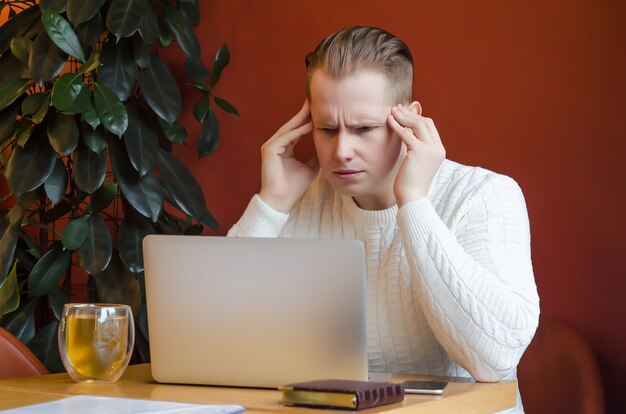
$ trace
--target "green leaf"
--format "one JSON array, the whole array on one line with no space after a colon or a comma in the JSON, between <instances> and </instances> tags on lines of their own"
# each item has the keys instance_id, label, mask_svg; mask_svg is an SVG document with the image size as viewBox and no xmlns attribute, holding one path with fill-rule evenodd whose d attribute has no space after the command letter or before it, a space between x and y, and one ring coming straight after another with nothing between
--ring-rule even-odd
<instances>
[{"instance_id":1,"label":"green leaf","mask_svg":"<svg viewBox=\"0 0 626 414\"><path fill-rule=\"evenodd\" d=\"M93 49L91 54L88 60L85 64L81 66L80 71L81 73L85 74L89 72L97 69L101 66L100 55L100 50L98 49Z\"/></svg>"},{"instance_id":2,"label":"green leaf","mask_svg":"<svg viewBox=\"0 0 626 414\"><path fill-rule=\"evenodd\" d=\"M21 108L23 116L31 115L35 113L39 110L41 106L44 102L47 94L43 92L34 93L26 97L22 102Z\"/></svg>"},{"instance_id":3,"label":"green leaf","mask_svg":"<svg viewBox=\"0 0 626 414\"><path fill-rule=\"evenodd\" d=\"M86 100L81 104L83 104L81 112L84 121L88 123L94 131L101 123L100 119L92 102L91 93L89 93Z\"/></svg>"},{"instance_id":4,"label":"green leaf","mask_svg":"<svg viewBox=\"0 0 626 414\"><path fill-rule=\"evenodd\" d=\"M160 15L158 18L158 38L162 48L169 46L172 40L172 34L168 27Z\"/></svg>"},{"instance_id":5,"label":"green leaf","mask_svg":"<svg viewBox=\"0 0 626 414\"><path fill-rule=\"evenodd\" d=\"M193 114L195 118L198 122L203 122L205 118L208 114L210 109L210 102L209 97L205 95L197 101L197 102L194 106L193 110Z\"/></svg>"},{"instance_id":6,"label":"green leaf","mask_svg":"<svg viewBox=\"0 0 626 414\"><path fill-rule=\"evenodd\" d=\"M10 41L13 37L18 36L31 37L26 35L26 33L40 17L40 9L36 6L32 6L27 9L19 13L7 21L3 18L3 23L0 27L0 54L4 54L10 47Z\"/></svg>"},{"instance_id":7,"label":"green leaf","mask_svg":"<svg viewBox=\"0 0 626 414\"><path fill-rule=\"evenodd\" d=\"M47 211L45 218L45 223L51 223L61 218L67 214L71 211L74 204L66 199L64 198L52 208Z\"/></svg>"},{"instance_id":8,"label":"green leaf","mask_svg":"<svg viewBox=\"0 0 626 414\"><path fill-rule=\"evenodd\" d=\"M180 209L184 212L206 225L213 228L217 228L217 223L206 208L204 196L200 187L194 177L184 164L166 151L160 150L158 154L158 162L164 184L167 190L171 195Z\"/></svg>"},{"instance_id":9,"label":"green leaf","mask_svg":"<svg viewBox=\"0 0 626 414\"><path fill-rule=\"evenodd\" d=\"M85 144L90 150L94 152L99 153L105 148L106 143L103 130L100 128L93 129L89 128L87 124L81 122L80 127L81 135Z\"/></svg>"},{"instance_id":10,"label":"green leaf","mask_svg":"<svg viewBox=\"0 0 626 414\"><path fill-rule=\"evenodd\" d=\"M127 270L119 257L119 254L114 254L112 259L106 270L94 276L97 294L100 301L108 303L121 303L130 305L134 314L138 313L141 302L141 295L139 283L137 279L131 272Z\"/></svg>"},{"instance_id":11,"label":"green leaf","mask_svg":"<svg viewBox=\"0 0 626 414\"><path fill-rule=\"evenodd\" d=\"M50 104L50 94L46 92L45 96L44 101L38 110L32 115L31 120L33 123L37 125L41 123L45 117L48 111Z\"/></svg>"},{"instance_id":12,"label":"green leaf","mask_svg":"<svg viewBox=\"0 0 626 414\"><path fill-rule=\"evenodd\" d=\"M36 334L32 340L27 344L29 348L44 365L50 373L59 373L64 372L64 367L60 355L58 345L58 321L54 320L48 324Z\"/></svg>"},{"instance_id":13,"label":"green leaf","mask_svg":"<svg viewBox=\"0 0 626 414\"><path fill-rule=\"evenodd\" d=\"M188 58L185 63L185 71L190 78L195 81L201 81L209 76L210 72L205 66L201 59L190 59Z\"/></svg>"},{"instance_id":14,"label":"green leaf","mask_svg":"<svg viewBox=\"0 0 626 414\"><path fill-rule=\"evenodd\" d=\"M180 115L182 107L182 100L179 88L174 78L165 63L158 57L153 55L151 58L151 63L149 67L139 71L139 85L149 105L156 114L163 119L171 123L177 120Z\"/></svg>"},{"instance_id":15,"label":"green leaf","mask_svg":"<svg viewBox=\"0 0 626 414\"><path fill-rule=\"evenodd\" d=\"M0 85L0 110L3 110L9 106L27 90L35 84L34 80L28 79L23 79L20 78L16 79L11 79L4 82Z\"/></svg>"},{"instance_id":16,"label":"green leaf","mask_svg":"<svg viewBox=\"0 0 626 414\"><path fill-rule=\"evenodd\" d=\"M34 129L34 125L30 122L29 122L27 118L22 118L17 124L15 128L15 141L19 147L23 148L28 141Z\"/></svg>"},{"instance_id":17,"label":"green leaf","mask_svg":"<svg viewBox=\"0 0 626 414\"><path fill-rule=\"evenodd\" d=\"M163 197L161 185L153 171L141 177L131 165L126 152L122 150L119 143L114 140L108 140L111 159L111 163L114 174L121 191L129 202L138 212L156 222L163 207Z\"/></svg>"},{"instance_id":18,"label":"green leaf","mask_svg":"<svg viewBox=\"0 0 626 414\"><path fill-rule=\"evenodd\" d=\"M108 265L111 259L112 253L112 241L110 232L105 222L100 215L97 213L88 217L88 227L86 239L82 246L77 251L80 266L88 273L92 275L102 272Z\"/></svg>"},{"instance_id":19,"label":"green leaf","mask_svg":"<svg viewBox=\"0 0 626 414\"><path fill-rule=\"evenodd\" d=\"M31 49L28 66L33 76L33 79L38 83L43 83L49 81L60 73L67 61L67 54L57 47L45 31L41 31L35 40Z\"/></svg>"},{"instance_id":20,"label":"green leaf","mask_svg":"<svg viewBox=\"0 0 626 414\"><path fill-rule=\"evenodd\" d=\"M28 60L30 55L30 52L33 42L32 40L21 36L17 36L11 39L10 47L11 53L18 59L25 64L28 64Z\"/></svg>"},{"instance_id":21,"label":"green leaf","mask_svg":"<svg viewBox=\"0 0 626 414\"><path fill-rule=\"evenodd\" d=\"M83 81L83 74L79 72L80 73L68 73L59 77L54 84L51 95L51 104L56 107L60 111L65 111L72 107L81 92L85 87Z\"/></svg>"},{"instance_id":22,"label":"green leaf","mask_svg":"<svg viewBox=\"0 0 626 414\"><path fill-rule=\"evenodd\" d=\"M154 233L154 229L146 218L139 214L126 211L123 222L119 230L117 244L121 258L127 269L134 273L138 273L144 271L143 258L142 241L146 235Z\"/></svg>"},{"instance_id":23,"label":"green leaf","mask_svg":"<svg viewBox=\"0 0 626 414\"><path fill-rule=\"evenodd\" d=\"M47 132L50 143L54 149L56 151L64 155L67 155L73 152L76 148L79 141L79 130L74 117L70 115L66 115L62 113L56 112L48 124Z\"/></svg>"},{"instance_id":24,"label":"green leaf","mask_svg":"<svg viewBox=\"0 0 626 414\"><path fill-rule=\"evenodd\" d=\"M99 10L91 19L83 23L78 25L76 29L76 34L82 46L89 48L93 47L99 40L104 28L104 24L103 22L102 15ZM77 0L82 2L84 0Z\"/></svg>"},{"instance_id":25,"label":"green leaf","mask_svg":"<svg viewBox=\"0 0 626 414\"><path fill-rule=\"evenodd\" d=\"M84 63L86 59L81 45L76 34L68 22L58 13L52 11L42 10L42 22L46 31L54 43L62 50L68 54L77 58L79 61Z\"/></svg>"},{"instance_id":26,"label":"green leaf","mask_svg":"<svg viewBox=\"0 0 626 414\"><path fill-rule=\"evenodd\" d=\"M107 181L105 181L101 187L95 192L91 195L90 202L89 210L91 214L102 211L108 207L114 199L117 193L117 184Z\"/></svg>"},{"instance_id":27,"label":"green leaf","mask_svg":"<svg viewBox=\"0 0 626 414\"><path fill-rule=\"evenodd\" d=\"M40 7L42 10L51 11L58 13L62 13L66 11L67 1L68 0L40 0Z\"/></svg>"},{"instance_id":28,"label":"green leaf","mask_svg":"<svg viewBox=\"0 0 626 414\"><path fill-rule=\"evenodd\" d=\"M7 214L3 214L0 218L0 285L4 284L4 282L11 266L13 260L19 233L19 230L23 217L24 210L17 202Z\"/></svg>"},{"instance_id":29,"label":"green leaf","mask_svg":"<svg viewBox=\"0 0 626 414\"><path fill-rule=\"evenodd\" d=\"M106 25L110 32L114 34L119 39L123 37L128 37L137 31L148 9L148 5L146 0L113 0L110 5L107 16Z\"/></svg>"},{"instance_id":30,"label":"green leaf","mask_svg":"<svg viewBox=\"0 0 626 414\"><path fill-rule=\"evenodd\" d=\"M2 320L2 327L13 334L18 339L24 343L29 342L34 337L35 332L34 309L37 301L33 299L28 302L25 306L10 314L10 316Z\"/></svg>"},{"instance_id":31,"label":"green leaf","mask_svg":"<svg viewBox=\"0 0 626 414\"><path fill-rule=\"evenodd\" d=\"M110 89L95 82L94 83L94 93L95 107L99 118L106 129L119 137L126 131L128 124L128 117L126 109L124 105L119 99L117 95Z\"/></svg>"},{"instance_id":32,"label":"green leaf","mask_svg":"<svg viewBox=\"0 0 626 414\"><path fill-rule=\"evenodd\" d=\"M148 7L145 14L144 18L141 22L138 30L143 40L144 45L147 46L153 44L157 39L159 35L159 27L157 15L152 7Z\"/></svg>"},{"instance_id":33,"label":"green leaf","mask_svg":"<svg viewBox=\"0 0 626 414\"><path fill-rule=\"evenodd\" d=\"M124 136L124 144L131 163L140 176L143 176L152 170L156 160L156 155L158 147L157 135L153 128L152 124L142 109L135 105L129 103L127 109L129 117L129 124Z\"/></svg>"},{"instance_id":34,"label":"green leaf","mask_svg":"<svg viewBox=\"0 0 626 414\"><path fill-rule=\"evenodd\" d=\"M146 69L150 64L150 54L149 47L145 45L142 39L139 35L135 34L132 39L133 49L133 54L135 62L138 65L140 69Z\"/></svg>"},{"instance_id":35,"label":"green leaf","mask_svg":"<svg viewBox=\"0 0 626 414\"><path fill-rule=\"evenodd\" d=\"M14 263L8 276L0 286L0 318L6 314L15 311L19 307L20 299L20 293L17 281L16 270L17 262Z\"/></svg>"},{"instance_id":36,"label":"green leaf","mask_svg":"<svg viewBox=\"0 0 626 414\"><path fill-rule=\"evenodd\" d=\"M70 250L76 250L82 246L85 241L87 237L88 229L88 217L81 217L73 220L67 224L62 233L62 242L65 249Z\"/></svg>"},{"instance_id":37,"label":"green leaf","mask_svg":"<svg viewBox=\"0 0 626 414\"><path fill-rule=\"evenodd\" d=\"M200 14L199 5L195 2L179 2L178 7L181 14L190 25L194 28L198 26L200 19Z\"/></svg>"},{"instance_id":38,"label":"green leaf","mask_svg":"<svg viewBox=\"0 0 626 414\"><path fill-rule=\"evenodd\" d=\"M0 84L8 80L18 78L29 78L33 76L23 73L28 71L27 66L10 53L6 53L0 57ZM0 26L1 30L3 26Z\"/></svg>"},{"instance_id":39,"label":"green leaf","mask_svg":"<svg viewBox=\"0 0 626 414\"><path fill-rule=\"evenodd\" d=\"M164 20L170 31L174 36L179 45L189 59L198 59L200 54L200 44L192 28L187 23L185 19L177 10L166 3L162 3L162 8Z\"/></svg>"},{"instance_id":40,"label":"green leaf","mask_svg":"<svg viewBox=\"0 0 626 414\"><path fill-rule=\"evenodd\" d=\"M61 242L54 242L48 250L35 265L28 277L29 294L31 297L44 295L49 293L57 284L61 277L68 268L70 264L70 250L64 250Z\"/></svg>"},{"instance_id":41,"label":"green leaf","mask_svg":"<svg viewBox=\"0 0 626 414\"><path fill-rule=\"evenodd\" d=\"M239 113L235 107L225 100L216 96L214 96L215 103L222 109L228 113L239 117Z\"/></svg>"},{"instance_id":42,"label":"green leaf","mask_svg":"<svg viewBox=\"0 0 626 414\"><path fill-rule=\"evenodd\" d=\"M183 126L179 123L175 122L171 125L167 122L158 117L158 121L161 127L164 134L168 140L174 143L180 144L184 144L187 139L187 132Z\"/></svg>"},{"instance_id":43,"label":"green leaf","mask_svg":"<svg viewBox=\"0 0 626 414\"><path fill-rule=\"evenodd\" d=\"M16 146L7 165L6 175L7 181L12 191L16 194L22 194L33 190L38 187L46 180L53 170L57 156L45 135L35 132L31 137L23 148Z\"/></svg>"},{"instance_id":44,"label":"green leaf","mask_svg":"<svg viewBox=\"0 0 626 414\"><path fill-rule=\"evenodd\" d=\"M15 251L15 258L19 262L21 267L24 268L27 273L29 273L37 262L39 257L34 254L32 250L33 249L29 250L29 246L23 237L23 232L20 232L20 236L22 236L18 241Z\"/></svg>"},{"instance_id":45,"label":"green leaf","mask_svg":"<svg viewBox=\"0 0 626 414\"><path fill-rule=\"evenodd\" d=\"M57 320L61 320L63 308L65 304L69 302L69 298L64 294L60 288L56 287L51 290L48 296L50 306Z\"/></svg>"},{"instance_id":46,"label":"green leaf","mask_svg":"<svg viewBox=\"0 0 626 414\"><path fill-rule=\"evenodd\" d=\"M67 188L68 182L68 174L64 162L59 158L57 158L54 169L44 183L45 192L53 205L57 204L63 197Z\"/></svg>"},{"instance_id":47,"label":"green leaf","mask_svg":"<svg viewBox=\"0 0 626 414\"><path fill-rule=\"evenodd\" d=\"M88 1L82 0L67 0L67 14L68 20L74 24L75 26L81 24L90 20L100 11L106 0L92 0Z\"/></svg>"},{"instance_id":48,"label":"green leaf","mask_svg":"<svg viewBox=\"0 0 626 414\"><path fill-rule=\"evenodd\" d=\"M98 81L100 85L103 85L113 90L121 101L125 101L130 95L134 86L137 69L132 53L130 40L126 39L122 39L116 44L110 41L103 44L100 54L100 59L102 66L98 73Z\"/></svg>"},{"instance_id":49,"label":"green leaf","mask_svg":"<svg viewBox=\"0 0 626 414\"><path fill-rule=\"evenodd\" d=\"M16 118L19 111L20 107L19 103L16 103L5 109L0 112L0 143L5 141L9 137L11 136L14 130L16 122Z\"/></svg>"},{"instance_id":50,"label":"green leaf","mask_svg":"<svg viewBox=\"0 0 626 414\"><path fill-rule=\"evenodd\" d=\"M89 194L93 193L101 186L104 181L105 177L108 158L106 152L102 151L98 153L92 151L84 145L80 144L74 154L73 178L78 188Z\"/></svg>"},{"instance_id":51,"label":"green leaf","mask_svg":"<svg viewBox=\"0 0 626 414\"><path fill-rule=\"evenodd\" d=\"M24 209L28 209L31 205L40 200L41 196L41 186L36 189L29 192L24 193L17 196L17 201Z\"/></svg>"},{"instance_id":52,"label":"green leaf","mask_svg":"<svg viewBox=\"0 0 626 414\"><path fill-rule=\"evenodd\" d=\"M220 129L218 120L212 108L209 111L209 116L202 126L198 144L198 152L200 157L206 156L212 154L218 146L220 138Z\"/></svg>"},{"instance_id":53,"label":"green leaf","mask_svg":"<svg viewBox=\"0 0 626 414\"><path fill-rule=\"evenodd\" d=\"M213 67L213 71L211 81L211 86L215 85L218 81L221 75L223 69L229 64L230 60L230 53L226 43L225 42L216 54Z\"/></svg>"}]
</instances>

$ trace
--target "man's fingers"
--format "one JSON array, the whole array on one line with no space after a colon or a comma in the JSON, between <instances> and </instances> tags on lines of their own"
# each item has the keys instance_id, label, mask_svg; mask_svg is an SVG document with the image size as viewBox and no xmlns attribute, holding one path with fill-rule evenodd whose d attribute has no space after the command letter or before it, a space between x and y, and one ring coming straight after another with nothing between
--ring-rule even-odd
<instances>
[{"instance_id":1,"label":"man's fingers","mask_svg":"<svg viewBox=\"0 0 626 414\"><path fill-rule=\"evenodd\" d=\"M406 145L408 149L413 148L421 143L418 140L411 128L401 125L396 119L393 115L389 115L388 119L388 123L391 128L401 139Z\"/></svg>"},{"instance_id":2,"label":"man's fingers","mask_svg":"<svg viewBox=\"0 0 626 414\"><path fill-rule=\"evenodd\" d=\"M400 105L392 107L392 114L399 124L412 130L416 138L425 142L433 142L433 138L427 123L427 118L421 116L409 111Z\"/></svg>"},{"instance_id":3,"label":"man's fingers","mask_svg":"<svg viewBox=\"0 0 626 414\"><path fill-rule=\"evenodd\" d=\"M297 128L291 130L281 135L276 135L272 140L268 141L267 145L271 148L276 148L276 154L285 154L285 150L286 151L294 146L299 141L301 137L312 131L313 125L311 121L310 121L305 124Z\"/></svg>"},{"instance_id":4,"label":"man's fingers","mask_svg":"<svg viewBox=\"0 0 626 414\"><path fill-rule=\"evenodd\" d=\"M292 130L301 126L310 120L310 109L309 105L308 100L305 100L304 104L298 113L291 119L280 128L275 135L283 135L286 131Z\"/></svg>"}]
</instances>

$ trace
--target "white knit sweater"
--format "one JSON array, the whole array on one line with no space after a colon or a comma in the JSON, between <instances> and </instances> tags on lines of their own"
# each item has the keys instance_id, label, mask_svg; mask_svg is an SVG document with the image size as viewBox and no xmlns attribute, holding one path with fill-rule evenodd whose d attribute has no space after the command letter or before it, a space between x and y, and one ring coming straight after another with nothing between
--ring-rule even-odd
<instances>
[{"instance_id":1,"label":"white knit sweater","mask_svg":"<svg viewBox=\"0 0 626 414\"><path fill-rule=\"evenodd\" d=\"M539 302L531 264L529 224L525 203L520 188L512 179L481 168L469 167L445 160L433 180L428 196L409 203L399 209L395 206L381 211L362 211L351 198L337 193L320 174L289 215L274 211L255 194L241 218L229 232L228 236L357 239L365 244L367 266L368 354L370 371L375 371L454 376L472 376L481 382L516 379L516 366L535 332L538 323ZM523 413L519 398L517 407L510 412Z\"/></svg>"}]
</instances>

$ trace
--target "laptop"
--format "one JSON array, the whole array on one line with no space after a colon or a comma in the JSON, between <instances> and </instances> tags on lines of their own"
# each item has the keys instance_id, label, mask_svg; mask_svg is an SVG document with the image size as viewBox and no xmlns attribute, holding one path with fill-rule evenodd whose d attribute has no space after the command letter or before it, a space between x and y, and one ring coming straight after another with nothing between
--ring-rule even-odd
<instances>
[{"instance_id":1,"label":"laptop","mask_svg":"<svg viewBox=\"0 0 626 414\"><path fill-rule=\"evenodd\" d=\"M194 236L149 235L143 241L146 292L152 375L157 382L245 387L276 388L289 383L319 379L339 379L368 380L365 311L365 268L364 249L361 242L344 240L241 238Z\"/></svg>"}]
</instances>

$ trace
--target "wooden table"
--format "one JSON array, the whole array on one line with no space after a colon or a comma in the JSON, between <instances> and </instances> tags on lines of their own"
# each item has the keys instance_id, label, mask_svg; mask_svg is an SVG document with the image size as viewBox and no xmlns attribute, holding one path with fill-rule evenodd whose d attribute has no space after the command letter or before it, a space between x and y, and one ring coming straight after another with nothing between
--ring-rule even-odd
<instances>
[{"instance_id":1,"label":"wooden table","mask_svg":"<svg viewBox=\"0 0 626 414\"><path fill-rule=\"evenodd\" d=\"M75 395L88 395L146 399L193 403L222 404L234 404L246 406L247 413L265 413L269 412L314 414L318 413L345 412L345 411L322 410L281 406L278 402L280 398L280 392L273 390L230 388L203 386L163 384L156 383L152 378L149 364L142 364L128 367L122 378L114 384L98 384L76 383L66 374L55 374L38 377L20 378L0 381L0 410L55 400ZM442 396L406 395L404 402L365 411L365 413L459 413L491 413L514 407L516 401L516 381L499 383L451 382ZM389 381L398 382L408 379L431 379L435 377L411 376L395 376Z\"/></svg>"}]
</instances>

